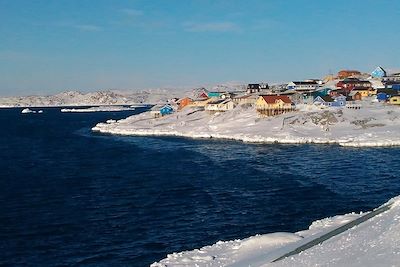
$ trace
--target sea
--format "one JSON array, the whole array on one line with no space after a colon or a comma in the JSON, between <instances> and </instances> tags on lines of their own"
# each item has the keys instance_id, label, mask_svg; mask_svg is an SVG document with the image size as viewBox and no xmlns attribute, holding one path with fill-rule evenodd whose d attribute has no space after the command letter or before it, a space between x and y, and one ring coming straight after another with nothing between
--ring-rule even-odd
<instances>
[{"instance_id":1,"label":"sea","mask_svg":"<svg viewBox=\"0 0 400 267\"><path fill-rule=\"evenodd\" d=\"M371 210L400 193L400 148L346 148L335 145L316 145L248 144L234 141L167 137L114 136L92 132L91 128L98 123L111 119L119 119L145 111L147 108L138 108L134 111L81 113L61 113L59 108L43 108L43 114L21 114L21 108L0 109L0 266L147 266L166 257L170 253L198 248L223 240L241 239L255 235L276 232L294 232L308 228L313 221L334 215Z\"/></svg>"}]
</instances>

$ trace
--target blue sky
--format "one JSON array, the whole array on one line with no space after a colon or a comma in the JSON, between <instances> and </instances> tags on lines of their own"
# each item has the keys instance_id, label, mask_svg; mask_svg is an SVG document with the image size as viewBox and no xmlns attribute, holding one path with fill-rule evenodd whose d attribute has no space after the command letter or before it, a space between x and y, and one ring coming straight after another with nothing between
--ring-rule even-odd
<instances>
[{"instance_id":1,"label":"blue sky","mask_svg":"<svg viewBox=\"0 0 400 267\"><path fill-rule=\"evenodd\" d=\"M342 68L353 68L370 72L378 65L390 68L400 68L399 37L400 0L345 0L329 1L307 0L151 0L112 1L108 0L0 0L0 95L17 95L53 93L65 90L75 90L88 91L112 88L135 89L182 86L195 86L233 81L253 82L260 81L275 82L296 79L320 77L331 71L335 72Z\"/></svg>"}]
</instances>

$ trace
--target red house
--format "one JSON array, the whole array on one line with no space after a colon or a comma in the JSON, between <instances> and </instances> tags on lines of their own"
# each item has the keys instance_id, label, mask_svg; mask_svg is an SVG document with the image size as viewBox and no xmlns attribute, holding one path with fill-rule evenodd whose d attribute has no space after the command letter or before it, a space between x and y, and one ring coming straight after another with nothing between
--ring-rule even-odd
<instances>
[{"instance_id":1,"label":"red house","mask_svg":"<svg viewBox=\"0 0 400 267\"><path fill-rule=\"evenodd\" d=\"M356 88L359 89L372 89L372 84L368 81L362 81L354 78L351 78L340 81L336 84L336 88L337 87L348 93L352 90Z\"/></svg>"}]
</instances>

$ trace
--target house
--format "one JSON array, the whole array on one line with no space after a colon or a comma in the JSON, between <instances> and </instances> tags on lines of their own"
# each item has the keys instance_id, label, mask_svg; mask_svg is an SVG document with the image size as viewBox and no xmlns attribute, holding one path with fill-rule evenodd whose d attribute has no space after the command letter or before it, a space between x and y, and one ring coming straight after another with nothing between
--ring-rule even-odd
<instances>
[{"instance_id":1,"label":"house","mask_svg":"<svg viewBox=\"0 0 400 267\"><path fill-rule=\"evenodd\" d=\"M334 101L332 97L330 96L317 96L314 100L313 104L317 105L321 105L329 107L330 106L331 106Z\"/></svg>"},{"instance_id":2,"label":"house","mask_svg":"<svg viewBox=\"0 0 400 267\"><path fill-rule=\"evenodd\" d=\"M296 105L299 104L307 104L312 103L312 102L314 98L311 93L304 93L297 91L291 90L287 90L287 91L280 94L280 95L284 96L282 95L288 96L292 103Z\"/></svg>"},{"instance_id":3,"label":"house","mask_svg":"<svg viewBox=\"0 0 400 267\"><path fill-rule=\"evenodd\" d=\"M377 78L382 79L384 76L385 78L387 74L386 72L383 68L379 66L379 67L376 68L371 74L371 75L373 78Z\"/></svg>"},{"instance_id":4,"label":"house","mask_svg":"<svg viewBox=\"0 0 400 267\"><path fill-rule=\"evenodd\" d=\"M399 91L400 91L400 84L393 84L391 88L394 90Z\"/></svg>"},{"instance_id":5,"label":"house","mask_svg":"<svg viewBox=\"0 0 400 267\"><path fill-rule=\"evenodd\" d=\"M245 95L240 95L232 97L233 102L237 105L254 105L258 97L257 95L252 94L247 94Z\"/></svg>"},{"instance_id":6,"label":"house","mask_svg":"<svg viewBox=\"0 0 400 267\"><path fill-rule=\"evenodd\" d=\"M400 72L395 72L391 73L388 73L387 76L383 77L383 79L381 79L385 82L395 82L400 83Z\"/></svg>"},{"instance_id":7,"label":"house","mask_svg":"<svg viewBox=\"0 0 400 267\"><path fill-rule=\"evenodd\" d=\"M186 97L179 99L177 102L178 106L179 105L178 109L180 110L189 105L194 102L193 101L192 99L188 97Z\"/></svg>"},{"instance_id":8,"label":"house","mask_svg":"<svg viewBox=\"0 0 400 267\"><path fill-rule=\"evenodd\" d=\"M330 96L317 96L314 101L313 103L316 105L320 105L328 107L342 107L346 106L346 97L344 96L339 96L335 98L333 98Z\"/></svg>"},{"instance_id":9,"label":"house","mask_svg":"<svg viewBox=\"0 0 400 267\"><path fill-rule=\"evenodd\" d=\"M342 70L340 71L339 71L337 76L338 76L339 79L344 79L355 76L361 75L361 72L360 72L356 70Z\"/></svg>"},{"instance_id":10,"label":"house","mask_svg":"<svg viewBox=\"0 0 400 267\"><path fill-rule=\"evenodd\" d=\"M359 93L360 93L362 98L374 95L376 95L377 91L377 90L371 88L367 88L361 87L360 88L356 87L350 92Z\"/></svg>"},{"instance_id":11,"label":"house","mask_svg":"<svg viewBox=\"0 0 400 267\"><path fill-rule=\"evenodd\" d=\"M150 112L152 116L152 117L156 118L171 114L175 111L174 110L172 106L173 105L167 104L163 105L157 105L152 108Z\"/></svg>"},{"instance_id":12,"label":"house","mask_svg":"<svg viewBox=\"0 0 400 267\"><path fill-rule=\"evenodd\" d=\"M320 89L312 93L312 94L314 98L318 96L324 96L329 95L329 92L333 89L329 88L322 88L324 89Z\"/></svg>"},{"instance_id":13,"label":"house","mask_svg":"<svg viewBox=\"0 0 400 267\"><path fill-rule=\"evenodd\" d=\"M349 93L349 97L351 97L351 99L355 101L359 101L363 99L361 98L363 98L361 93L359 92L353 91Z\"/></svg>"},{"instance_id":14,"label":"house","mask_svg":"<svg viewBox=\"0 0 400 267\"><path fill-rule=\"evenodd\" d=\"M266 83L259 83L255 84L248 84L247 87L246 93L248 94L259 93L265 90L269 89L269 85Z\"/></svg>"},{"instance_id":15,"label":"house","mask_svg":"<svg viewBox=\"0 0 400 267\"><path fill-rule=\"evenodd\" d=\"M395 105L400 105L400 96L393 96L389 98L389 103Z\"/></svg>"},{"instance_id":16,"label":"house","mask_svg":"<svg viewBox=\"0 0 400 267\"><path fill-rule=\"evenodd\" d=\"M347 92L348 93L355 88L362 89L372 89L372 85L371 82L367 81L363 81L356 78L348 78L341 81L339 81L336 85L336 87L341 89Z\"/></svg>"},{"instance_id":17,"label":"house","mask_svg":"<svg viewBox=\"0 0 400 267\"><path fill-rule=\"evenodd\" d=\"M189 106L196 107L204 108L208 103L213 101L216 100L211 98L208 98L204 99L197 99L193 101L193 102L189 104Z\"/></svg>"},{"instance_id":18,"label":"house","mask_svg":"<svg viewBox=\"0 0 400 267\"><path fill-rule=\"evenodd\" d=\"M381 102L387 102L392 96L396 96L399 95L399 92L395 90L391 89L379 89L376 96L378 101Z\"/></svg>"},{"instance_id":19,"label":"house","mask_svg":"<svg viewBox=\"0 0 400 267\"><path fill-rule=\"evenodd\" d=\"M268 116L272 116L281 114L295 110L294 109L294 105L287 95L262 95L260 96L259 96L256 102L256 109L260 114Z\"/></svg>"},{"instance_id":20,"label":"house","mask_svg":"<svg viewBox=\"0 0 400 267\"><path fill-rule=\"evenodd\" d=\"M198 88L193 90L193 99L198 100L203 100L208 98L208 90L207 90L204 88Z\"/></svg>"},{"instance_id":21,"label":"house","mask_svg":"<svg viewBox=\"0 0 400 267\"><path fill-rule=\"evenodd\" d=\"M205 110L207 111L216 112L222 112L234 109L235 105L231 99L221 99L219 100L215 100L210 102L205 106Z\"/></svg>"},{"instance_id":22,"label":"house","mask_svg":"<svg viewBox=\"0 0 400 267\"><path fill-rule=\"evenodd\" d=\"M319 86L318 82L314 81L292 81L286 86L287 90L306 91L313 91L320 87Z\"/></svg>"}]
</instances>

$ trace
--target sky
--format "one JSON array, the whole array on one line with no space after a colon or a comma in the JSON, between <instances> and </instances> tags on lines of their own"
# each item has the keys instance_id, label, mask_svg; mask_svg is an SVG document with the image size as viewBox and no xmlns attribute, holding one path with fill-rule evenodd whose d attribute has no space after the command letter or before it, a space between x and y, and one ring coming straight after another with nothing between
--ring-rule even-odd
<instances>
[{"instance_id":1,"label":"sky","mask_svg":"<svg viewBox=\"0 0 400 267\"><path fill-rule=\"evenodd\" d=\"M246 82L279 82L311 78L320 78L327 74L346 68L370 72L379 65L387 68L400 69L399 33L400 1L396 0L238 0L31 0L0 0L0 95L50 94L68 90L89 91L111 89L126 89L139 90L147 88L197 86L235 81Z\"/></svg>"}]
</instances>

